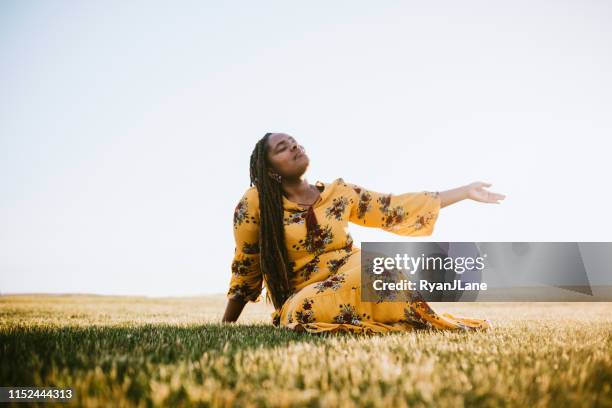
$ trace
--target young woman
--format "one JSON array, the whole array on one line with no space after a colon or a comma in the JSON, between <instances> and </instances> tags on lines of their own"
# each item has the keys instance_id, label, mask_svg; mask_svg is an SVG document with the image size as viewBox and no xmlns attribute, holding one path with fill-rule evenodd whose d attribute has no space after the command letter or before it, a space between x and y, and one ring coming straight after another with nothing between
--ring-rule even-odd
<instances>
[{"instance_id":1,"label":"young woman","mask_svg":"<svg viewBox=\"0 0 612 408\"><path fill-rule=\"evenodd\" d=\"M256 145L250 159L250 186L235 207L233 223L236 244L227 305L222 322L235 322L246 303L259 301L263 283L267 289L267 297L274 304L273 325L316 333L333 331L376 332L411 330L418 328L457 329L486 329L492 326L488 320L462 318L447 313L438 315L416 292L407 302L361 302L361 279L360 248L354 246L348 230L348 222L378 228L403 236L431 236L440 208L468 198L483 203L499 203L505 196L484 190L491 184L478 182L443 192L419 192L394 195L377 193L338 178L332 182L309 184L304 176L310 161L301 145L290 135L283 133L267 133Z\"/></svg>"}]
</instances>

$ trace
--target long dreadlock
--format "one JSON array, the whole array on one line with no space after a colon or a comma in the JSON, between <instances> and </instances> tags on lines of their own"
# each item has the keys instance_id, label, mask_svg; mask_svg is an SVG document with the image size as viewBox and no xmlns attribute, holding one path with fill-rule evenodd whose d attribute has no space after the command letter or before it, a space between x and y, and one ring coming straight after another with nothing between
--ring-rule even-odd
<instances>
[{"instance_id":1,"label":"long dreadlock","mask_svg":"<svg viewBox=\"0 0 612 408\"><path fill-rule=\"evenodd\" d=\"M260 213L259 232L260 263L263 276L268 288L267 299L271 300L276 309L280 309L291 293L290 274L291 268L285 241L283 217L283 205L281 184L271 178L268 172L272 169L267 158L268 140L272 133L266 133L256 144L250 158L250 186L255 185L258 191Z\"/></svg>"}]
</instances>

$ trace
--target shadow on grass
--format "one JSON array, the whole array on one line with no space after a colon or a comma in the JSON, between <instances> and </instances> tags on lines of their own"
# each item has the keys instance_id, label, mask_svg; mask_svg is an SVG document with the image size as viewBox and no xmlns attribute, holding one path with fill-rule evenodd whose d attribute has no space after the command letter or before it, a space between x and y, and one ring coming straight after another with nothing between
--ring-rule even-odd
<instances>
[{"instance_id":1,"label":"shadow on grass","mask_svg":"<svg viewBox=\"0 0 612 408\"><path fill-rule=\"evenodd\" d=\"M26 386L44 382L52 370L60 371L65 369L73 373L94 370L99 367L106 373L115 368L119 377L149 364L169 364L200 359L205 352L211 355L225 354L230 356L241 350L252 348L270 348L299 342L322 343L330 336L317 336L274 327L268 324L228 325L215 323L211 324L181 326L166 324L146 324L131 326L34 326L16 325L3 328L0 332L0 384L4 386Z\"/></svg>"}]
</instances>

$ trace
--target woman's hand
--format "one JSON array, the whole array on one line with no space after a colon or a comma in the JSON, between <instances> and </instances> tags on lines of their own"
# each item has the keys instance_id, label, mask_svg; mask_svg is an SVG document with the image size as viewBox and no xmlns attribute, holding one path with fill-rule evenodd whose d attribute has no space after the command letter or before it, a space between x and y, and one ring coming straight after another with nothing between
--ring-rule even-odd
<instances>
[{"instance_id":1,"label":"woman's hand","mask_svg":"<svg viewBox=\"0 0 612 408\"><path fill-rule=\"evenodd\" d=\"M441 200L441 208L442 208L447 206L469 198L475 201L487 203L495 203L499 204L498 200L504 200L505 195L490 192L484 189L486 187L490 187L491 183L475 182L464 186L449 190L439 192Z\"/></svg>"},{"instance_id":2,"label":"woman's hand","mask_svg":"<svg viewBox=\"0 0 612 408\"><path fill-rule=\"evenodd\" d=\"M499 200L503 200L505 197L505 195L497 193L490 192L485 189L485 187L489 187L492 185L490 183L480 182L475 182L466 186L467 194L467 198L471 199L475 201L486 203L491 203L500 204Z\"/></svg>"}]
</instances>

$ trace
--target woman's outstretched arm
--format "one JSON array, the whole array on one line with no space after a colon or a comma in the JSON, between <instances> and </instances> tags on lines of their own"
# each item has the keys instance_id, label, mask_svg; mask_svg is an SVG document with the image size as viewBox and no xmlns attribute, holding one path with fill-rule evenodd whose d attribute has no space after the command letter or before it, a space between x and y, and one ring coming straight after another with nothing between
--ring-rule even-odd
<instances>
[{"instance_id":1,"label":"woman's outstretched arm","mask_svg":"<svg viewBox=\"0 0 612 408\"><path fill-rule=\"evenodd\" d=\"M241 300L233 299L228 299L228 301L223 318L222 319L222 323L228 323L235 322L238 318L247 302Z\"/></svg>"},{"instance_id":2,"label":"woman's outstretched arm","mask_svg":"<svg viewBox=\"0 0 612 408\"><path fill-rule=\"evenodd\" d=\"M471 199L479 202L499 204L499 200L503 200L506 195L490 192L484 189L486 187L490 187L491 183L479 182L475 182L464 186L440 192L439 194L441 199L441 208L445 207L465 199Z\"/></svg>"}]
</instances>

